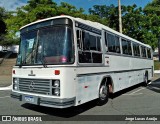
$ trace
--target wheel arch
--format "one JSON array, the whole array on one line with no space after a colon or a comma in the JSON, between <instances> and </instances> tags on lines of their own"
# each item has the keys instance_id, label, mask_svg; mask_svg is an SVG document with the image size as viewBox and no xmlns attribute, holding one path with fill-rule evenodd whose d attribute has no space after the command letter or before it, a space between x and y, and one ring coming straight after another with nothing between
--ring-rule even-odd
<instances>
[{"instance_id":1,"label":"wheel arch","mask_svg":"<svg viewBox=\"0 0 160 124\"><path fill-rule=\"evenodd\" d=\"M104 75L100 83L99 82L98 90L100 88L101 84L105 82L108 86L109 84L109 93L113 93L114 91L114 85L112 77L110 75L106 75L105 77Z\"/></svg>"}]
</instances>

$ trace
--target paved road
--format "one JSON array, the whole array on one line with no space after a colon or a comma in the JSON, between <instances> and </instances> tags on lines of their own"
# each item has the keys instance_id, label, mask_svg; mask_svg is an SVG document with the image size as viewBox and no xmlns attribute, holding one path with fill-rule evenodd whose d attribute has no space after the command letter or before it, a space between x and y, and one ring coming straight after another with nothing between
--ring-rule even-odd
<instances>
[{"instance_id":1,"label":"paved road","mask_svg":"<svg viewBox=\"0 0 160 124\"><path fill-rule=\"evenodd\" d=\"M71 119L77 117L78 119L76 120L81 120L83 116L77 116L80 115L93 115L92 117L96 120L95 118L101 117L103 116L95 116L98 115L160 115L160 80L156 80L146 87L144 87L140 85L130 88L122 92L120 92L116 94L110 98L108 103L103 106L96 106L95 101L90 102L77 107L70 108L61 110L61 109L50 108L27 104L24 104L18 101L11 98L10 97L11 90L5 90L4 91L0 90L0 115L47 115L52 116L55 120L59 119L63 119L67 118ZM136 120L132 122L131 121L119 122L118 121L106 122L102 120L101 123L108 123L133 124L137 124ZM74 121L64 121L62 122L58 121L54 121L55 124L60 123L66 123L70 124L71 123L75 123ZM88 123L97 124L98 122L99 121L88 122L90 121L85 122L79 121L77 122L76 123ZM151 122L147 121L139 122L140 123L146 124L146 123L150 124ZM52 123L54 123L50 121L51 122L46 122L47 124ZM158 122L153 122L159 124L160 122L160 121ZM17 123L22 124L22 121ZM107 117L109 116L104 116Z\"/></svg>"}]
</instances>

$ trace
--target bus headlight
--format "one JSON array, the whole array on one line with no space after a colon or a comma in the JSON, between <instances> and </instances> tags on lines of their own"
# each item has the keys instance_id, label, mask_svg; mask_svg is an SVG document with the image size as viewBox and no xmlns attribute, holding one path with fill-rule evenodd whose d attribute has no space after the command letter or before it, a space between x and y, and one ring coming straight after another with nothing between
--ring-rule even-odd
<instances>
[{"instance_id":1,"label":"bus headlight","mask_svg":"<svg viewBox=\"0 0 160 124\"><path fill-rule=\"evenodd\" d=\"M13 82L14 84L18 84L18 79L17 78L13 78Z\"/></svg>"},{"instance_id":2,"label":"bus headlight","mask_svg":"<svg viewBox=\"0 0 160 124\"><path fill-rule=\"evenodd\" d=\"M59 88L55 88L53 89L52 90L52 94L58 96L60 96L60 89Z\"/></svg>"},{"instance_id":3,"label":"bus headlight","mask_svg":"<svg viewBox=\"0 0 160 124\"><path fill-rule=\"evenodd\" d=\"M60 87L60 81L59 80L55 80L53 86L54 87Z\"/></svg>"},{"instance_id":4,"label":"bus headlight","mask_svg":"<svg viewBox=\"0 0 160 124\"><path fill-rule=\"evenodd\" d=\"M13 78L13 88L14 90L18 90L19 89L18 86L19 82L18 78Z\"/></svg>"},{"instance_id":5,"label":"bus headlight","mask_svg":"<svg viewBox=\"0 0 160 124\"><path fill-rule=\"evenodd\" d=\"M13 87L14 90L18 90L18 86L14 84Z\"/></svg>"},{"instance_id":6,"label":"bus headlight","mask_svg":"<svg viewBox=\"0 0 160 124\"><path fill-rule=\"evenodd\" d=\"M52 80L52 95L59 96L60 96L60 80Z\"/></svg>"}]
</instances>

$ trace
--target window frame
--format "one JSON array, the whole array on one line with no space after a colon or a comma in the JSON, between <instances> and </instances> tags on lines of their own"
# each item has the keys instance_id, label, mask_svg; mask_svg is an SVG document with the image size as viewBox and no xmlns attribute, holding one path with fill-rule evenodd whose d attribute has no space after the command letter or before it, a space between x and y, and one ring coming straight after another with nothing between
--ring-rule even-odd
<instances>
[{"instance_id":1,"label":"window frame","mask_svg":"<svg viewBox=\"0 0 160 124\"><path fill-rule=\"evenodd\" d=\"M120 36L113 33L112 33L105 31L105 45L107 48L106 52L114 54L121 54L121 47ZM113 42L114 40L113 48L114 46L114 51L110 51L109 48L109 42L108 35L114 36L113 37ZM119 52L115 52L117 51L116 48L117 50L116 46L117 42L118 44L119 42ZM118 43L116 40L116 38L118 38Z\"/></svg>"},{"instance_id":2,"label":"window frame","mask_svg":"<svg viewBox=\"0 0 160 124\"><path fill-rule=\"evenodd\" d=\"M148 58L147 55L146 47L141 45L140 48L141 46L141 58L145 58L144 59ZM144 51L145 53L146 54L143 53ZM145 55L145 56L144 57L144 55Z\"/></svg>"},{"instance_id":3,"label":"window frame","mask_svg":"<svg viewBox=\"0 0 160 124\"><path fill-rule=\"evenodd\" d=\"M147 57L148 59L152 59L152 49L151 48L147 48ZM149 52L150 56L150 58L148 55L148 49L150 53Z\"/></svg>"},{"instance_id":4,"label":"window frame","mask_svg":"<svg viewBox=\"0 0 160 124\"><path fill-rule=\"evenodd\" d=\"M122 37L121 40L122 51L122 55L131 56L133 56L132 45L132 41ZM124 52L123 46L123 42L127 42L125 44L127 47L126 51L127 49L127 53ZM130 54L129 49L131 52ZM130 44L130 45L129 46L129 44ZM130 49L129 48L130 46Z\"/></svg>"},{"instance_id":5,"label":"window frame","mask_svg":"<svg viewBox=\"0 0 160 124\"><path fill-rule=\"evenodd\" d=\"M80 28L76 28L76 33L78 29L80 31L82 35L81 36L81 40L80 40L82 44L81 47L82 45L82 49L78 49L78 45L77 47L77 51L78 65L83 65L81 66L85 65L90 66L96 66L101 65L105 62L103 62L103 57L102 44L101 35L91 32L90 32L86 30L84 30ZM90 42L90 35L94 36L96 39L96 50L94 50L90 49L90 47L89 45L89 49L84 49L84 41L82 41L86 38L84 36L83 38L83 33L82 33L83 31L85 35L86 33L89 34L89 44ZM79 56L80 52L81 54L90 53L91 55L91 62L83 62L85 63L81 62L80 61L80 57L79 59L80 54ZM101 54L101 60L100 64L98 61L98 63L94 62L93 58L93 54ZM99 40L100 42L100 50L97 49L97 47L98 38L101 40ZM77 37L76 35L76 37L77 40ZM77 32L76 34L77 35ZM78 40L75 41L78 42L76 41Z\"/></svg>"},{"instance_id":6,"label":"window frame","mask_svg":"<svg viewBox=\"0 0 160 124\"><path fill-rule=\"evenodd\" d=\"M140 58L141 56L141 52L139 43L133 42L132 41L133 51L133 57ZM139 51L139 56L137 51L137 54L135 56L135 51L134 46L136 46L136 50L138 47Z\"/></svg>"}]
</instances>

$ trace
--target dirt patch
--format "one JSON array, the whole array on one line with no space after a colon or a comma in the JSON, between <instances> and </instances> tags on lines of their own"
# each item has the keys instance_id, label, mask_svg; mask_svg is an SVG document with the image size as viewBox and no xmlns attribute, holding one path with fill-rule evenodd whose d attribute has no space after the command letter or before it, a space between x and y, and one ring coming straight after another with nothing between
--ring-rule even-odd
<instances>
[{"instance_id":1,"label":"dirt patch","mask_svg":"<svg viewBox=\"0 0 160 124\"><path fill-rule=\"evenodd\" d=\"M11 75L1 75L0 78L0 87L4 87L9 86L12 84L12 79Z\"/></svg>"}]
</instances>

